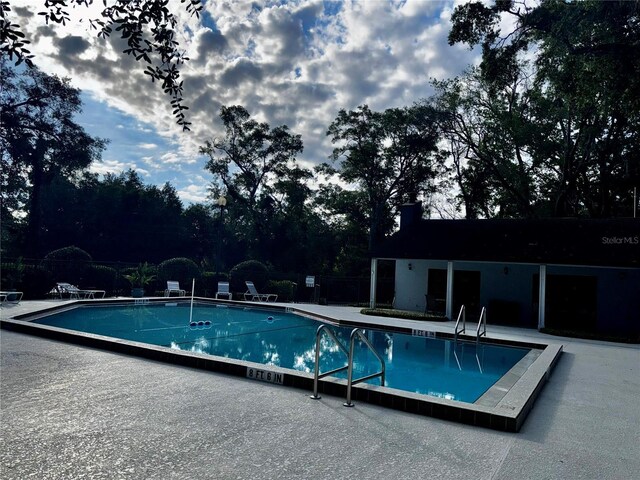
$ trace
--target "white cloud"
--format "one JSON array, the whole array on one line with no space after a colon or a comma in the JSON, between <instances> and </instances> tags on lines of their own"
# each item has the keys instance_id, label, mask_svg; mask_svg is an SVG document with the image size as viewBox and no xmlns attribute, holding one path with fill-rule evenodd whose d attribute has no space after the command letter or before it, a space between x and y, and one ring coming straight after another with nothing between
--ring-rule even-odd
<instances>
[{"instance_id":1,"label":"white cloud","mask_svg":"<svg viewBox=\"0 0 640 480\"><path fill-rule=\"evenodd\" d=\"M191 179L204 173L202 190L210 180L197 149L206 141L224 133L218 117L220 105L242 104L257 119L275 125L287 124L292 132L301 134L305 148L301 158L308 165L326 161L333 148L325 132L341 108L352 109L364 103L377 110L411 104L430 94L429 79L458 75L478 54L460 46L448 47L447 38L453 1L406 0L355 0L338 3L318 0L301 0L293 2L207 0L200 20L191 17L173 2L181 23L177 37L191 59L182 69L188 118L193 123L191 132L183 133L172 115L168 97L142 73L143 65L121 54L125 44L115 36L104 42L88 31L86 18L97 16L102 2L94 2L90 16L83 7L71 9L84 23L71 22L65 27L44 28L40 17L11 18L23 27L31 41L37 64L45 71L71 77L73 84L102 102L136 119L132 126L117 124L110 128L131 131L130 144L144 150L154 150L154 155L144 154L134 162L108 160L92 168L97 171L144 162L149 178L169 169ZM24 0L22 12L42 10L41 0ZM183 199L200 197L195 184L181 190Z\"/></svg>"}]
</instances>

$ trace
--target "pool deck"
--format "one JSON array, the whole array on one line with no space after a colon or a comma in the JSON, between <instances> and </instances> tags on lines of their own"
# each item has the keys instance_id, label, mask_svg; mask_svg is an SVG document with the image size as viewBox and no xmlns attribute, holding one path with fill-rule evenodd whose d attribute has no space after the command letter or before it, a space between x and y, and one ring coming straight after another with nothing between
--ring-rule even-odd
<instances>
[{"instance_id":1,"label":"pool deck","mask_svg":"<svg viewBox=\"0 0 640 480\"><path fill-rule=\"evenodd\" d=\"M4 330L0 331L0 479L148 478L239 479L355 478L362 479L425 478L472 479L635 479L640 471L640 346L554 337L534 331L488 325L488 337L546 343L562 343L564 352L519 433L505 433L392 410L359 401L354 408L343 408L343 398L328 396L314 402L305 391L44 339ZM1 307L0 316L7 318L64 303L60 301L25 301ZM357 308L303 305L318 314L363 321ZM395 324L451 333L454 323L432 323L394 320ZM393 320L366 316L366 322L386 324Z\"/></svg>"}]
</instances>

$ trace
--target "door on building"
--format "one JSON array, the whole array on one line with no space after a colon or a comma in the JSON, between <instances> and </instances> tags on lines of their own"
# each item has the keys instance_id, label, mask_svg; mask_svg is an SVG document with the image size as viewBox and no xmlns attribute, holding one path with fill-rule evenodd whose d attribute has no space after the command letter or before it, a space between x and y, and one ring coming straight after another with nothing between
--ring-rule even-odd
<instances>
[{"instance_id":1,"label":"door on building","mask_svg":"<svg viewBox=\"0 0 640 480\"><path fill-rule=\"evenodd\" d=\"M480 299L481 277L480 271L472 271L460 270L454 272L453 291L453 316L456 317L462 305L465 305L467 319L471 318L475 318L479 315L481 310Z\"/></svg>"},{"instance_id":2,"label":"door on building","mask_svg":"<svg viewBox=\"0 0 640 480\"><path fill-rule=\"evenodd\" d=\"M592 333L596 331L597 321L597 277L593 276L565 275L547 275L545 327L549 328L579 332Z\"/></svg>"},{"instance_id":3,"label":"door on building","mask_svg":"<svg viewBox=\"0 0 640 480\"><path fill-rule=\"evenodd\" d=\"M434 269L430 268L428 271L427 296L427 303L426 308L429 312L444 314L446 309L447 274L447 269Z\"/></svg>"}]
</instances>

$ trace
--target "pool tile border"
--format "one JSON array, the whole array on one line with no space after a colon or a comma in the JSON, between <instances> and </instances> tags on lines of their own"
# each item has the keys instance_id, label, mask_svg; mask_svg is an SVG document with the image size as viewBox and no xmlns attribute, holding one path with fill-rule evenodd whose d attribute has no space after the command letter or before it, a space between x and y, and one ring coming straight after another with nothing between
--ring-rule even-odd
<instances>
[{"instance_id":1,"label":"pool tile border","mask_svg":"<svg viewBox=\"0 0 640 480\"><path fill-rule=\"evenodd\" d=\"M515 342L490 338L491 343L520 346L541 350L535 361L519 362L511 371L515 374L491 387L500 390L491 401L484 397L472 404L362 383L352 387L352 399L421 415L509 432L519 431L562 353L562 345ZM0 328L42 337L188 367L201 369L247 378L247 368L259 369L281 374L284 386L313 391L313 375L287 369L192 352L181 351L169 348L33 323L30 321L52 313L74 308L80 305L113 304L131 304L135 302L121 299L109 300L83 300L56 306L30 314L18 315L13 318L0 320ZM210 299L196 298L199 303L251 306L293 313L337 325L381 330L381 325L363 322L345 321L307 311L302 308L232 301L214 301ZM318 381L318 394L346 398L347 380L326 377ZM400 327L384 327L393 332L412 334L411 329ZM452 339L454 335L444 332L433 332L436 338ZM168 298L150 298L147 303L166 303ZM171 297L171 302L188 300ZM471 337L462 336L460 340L475 340Z\"/></svg>"}]
</instances>

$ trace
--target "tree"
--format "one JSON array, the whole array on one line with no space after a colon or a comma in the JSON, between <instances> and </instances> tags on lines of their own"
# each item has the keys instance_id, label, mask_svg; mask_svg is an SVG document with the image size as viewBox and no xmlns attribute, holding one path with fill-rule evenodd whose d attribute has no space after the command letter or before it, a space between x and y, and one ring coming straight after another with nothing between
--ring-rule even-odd
<instances>
[{"instance_id":1,"label":"tree","mask_svg":"<svg viewBox=\"0 0 640 480\"><path fill-rule=\"evenodd\" d=\"M541 162L532 156L531 151L541 140L541 129L532 114L530 88L525 68L512 70L513 78L499 87L484 80L477 68L472 68L462 76L454 79L433 82L437 94L431 99L431 104L442 112L439 123L442 134L448 145L448 153L452 163L450 171L452 179L458 188L460 201L464 206L466 218L493 217L529 217L534 216L540 195Z\"/></svg>"},{"instance_id":2,"label":"tree","mask_svg":"<svg viewBox=\"0 0 640 480\"><path fill-rule=\"evenodd\" d=\"M292 134L285 125L272 128L266 123L259 123L253 119L243 106L226 107L222 106L220 116L227 132L224 138L207 142L199 151L209 157L206 167L214 176L214 185L212 190L217 194L224 193L229 199L228 210L235 220L235 226L239 239L244 242L252 254L259 255L260 244L268 241L273 232L269 230L270 221L276 213L277 202L274 196L276 180L297 177L300 181L305 177L294 173L299 167L295 166L296 155L302 152L303 147L300 135Z\"/></svg>"},{"instance_id":3,"label":"tree","mask_svg":"<svg viewBox=\"0 0 640 480\"><path fill-rule=\"evenodd\" d=\"M1 147L3 216L11 215L26 206L27 218L27 254L40 254L38 240L41 234L42 210L42 198L45 188L57 178L70 178L90 165L92 161L98 160L105 145L105 141L91 137L73 119L74 115L82 110L79 91L70 86L69 80L47 75L35 68L28 68L20 75L0 58L3 75L0 96L0 137Z\"/></svg>"},{"instance_id":4,"label":"tree","mask_svg":"<svg viewBox=\"0 0 640 480\"><path fill-rule=\"evenodd\" d=\"M404 202L413 199L429 190L438 169L437 147L438 133L435 110L425 105L388 109L383 112L373 112L366 104L353 111L341 110L328 129L327 134L337 146L330 157L334 162L340 162L337 169L328 164L323 164L319 171L326 174L337 174L342 181L357 185L365 196L369 231L369 248L373 247L389 230L383 225L393 225L388 221L393 211Z\"/></svg>"},{"instance_id":5,"label":"tree","mask_svg":"<svg viewBox=\"0 0 640 480\"><path fill-rule=\"evenodd\" d=\"M188 60L184 52L180 50L175 29L177 25L177 17L171 10L169 0L115 0L108 7L106 0L99 18L89 20L90 28L97 32L97 37L108 38L114 31L119 32L122 39L127 41L127 47L122 53L135 57L136 61L142 61L145 67L144 72L154 82L159 81L163 89L172 99L171 105L178 124L188 131L190 122L186 121L182 96L183 88L179 70L182 64ZM10 20L11 2L7 0L1 0L0 5L0 52L18 65L23 62L33 68L33 55L27 48L29 43L21 27ZM68 12L69 7L90 7L95 0L46 0L42 11L37 13L45 19L46 24L52 23L65 25L70 19ZM186 11L191 15L198 16L203 7L200 0L180 0L181 5L186 3Z\"/></svg>"},{"instance_id":6,"label":"tree","mask_svg":"<svg viewBox=\"0 0 640 480\"><path fill-rule=\"evenodd\" d=\"M477 2L458 6L452 17L453 26L449 36L449 43L463 42L471 45L482 44L483 57L479 70L483 80L493 89L499 90L509 83L527 55L534 59L532 81L526 94L530 101L529 118L539 129L540 135L528 143L531 159L545 169L539 175L540 189L547 206L541 209L558 216L583 215L602 217L630 214L632 209L631 186L640 184L640 31L638 2L613 1L609 2L590 1L572 2L548 0L531 7L511 1L499 1L490 7ZM508 31L500 30L505 16L514 19L514 28Z\"/></svg>"}]
</instances>

